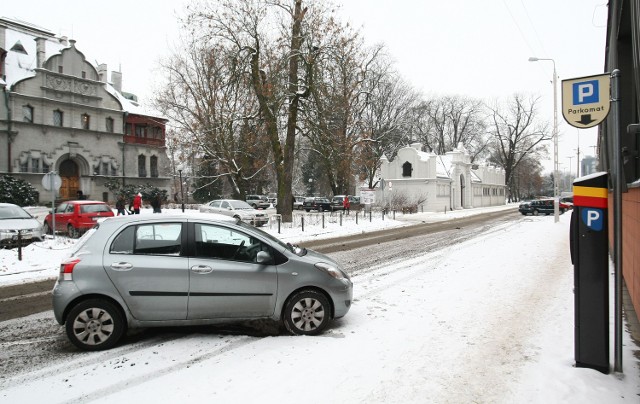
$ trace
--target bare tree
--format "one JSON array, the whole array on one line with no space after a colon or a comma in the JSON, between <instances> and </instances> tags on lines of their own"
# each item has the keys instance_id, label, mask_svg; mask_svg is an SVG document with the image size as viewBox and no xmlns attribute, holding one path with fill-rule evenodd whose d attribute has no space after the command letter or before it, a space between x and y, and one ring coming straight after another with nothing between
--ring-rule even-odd
<instances>
[{"instance_id":1,"label":"bare tree","mask_svg":"<svg viewBox=\"0 0 640 404\"><path fill-rule=\"evenodd\" d=\"M441 155L452 150L461 142L470 153L473 162L486 151L486 126L484 118L485 112L482 101L465 97L453 95L436 98L420 103L413 111L415 118L411 136L425 145L429 150Z\"/></svg>"},{"instance_id":2,"label":"bare tree","mask_svg":"<svg viewBox=\"0 0 640 404\"><path fill-rule=\"evenodd\" d=\"M522 95L516 94L503 106L496 104L492 107L488 107L491 112L490 118L492 125L490 132L490 141L491 159L505 170L505 182L508 187L508 197L509 203L515 197L513 193L514 187L514 173L523 160L529 157L536 157L546 152L546 148L543 142L552 139L548 130L548 123L542 123L537 120L536 109L539 98L531 97L527 99Z\"/></svg>"}]
</instances>

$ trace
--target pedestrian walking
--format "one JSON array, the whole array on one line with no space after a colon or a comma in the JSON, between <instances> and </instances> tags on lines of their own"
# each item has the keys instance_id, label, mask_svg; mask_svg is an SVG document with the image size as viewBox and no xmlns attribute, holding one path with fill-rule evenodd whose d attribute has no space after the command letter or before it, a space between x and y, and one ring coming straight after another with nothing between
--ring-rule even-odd
<instances>
[{"instance_id":1,"label":"pedestrian walking","mask_svg":"<svg viewBox=\"0 0 640 404\"><path fill-rule=\"evenodd\" d=\"M345 211L347 215L349 215L350 209L350 204L349 197L350 196L346 195L343 200L343 205L344 211Z\"/></svg>"},{"instance_id":2,"label":"pedestrian walking","mask_svg":"<svg viewBox=\"0 0 640 404\"><path fill-rule=\"evenodd\" d=\"M151 201L151 205L153 209L153 213L161 213L161 205L162 203L160 194L158 194L154 196Z\"/></svg>"},{"instance_id":3,"label":"pedestrian walking","mask_svg":"<svg viewBox=\"0 0 640 404\"><path fill-rule=\"evenodd\" d=\"M125 202L124 197L123 195L119 195L116 203L117 215L126 215Z\"/></svg>"},{"instance_id":4,"label":"pedestrian walking","mask_svg":"<svg viewBox=\"0 0 640 404\"><path fill-rule=\"evenodd\" d=\"M134 215L135 214L140 214L140 210L142 205L142 197L141 193L139 193L134 197L132 205Z\"/></svg>"}]
</instances>

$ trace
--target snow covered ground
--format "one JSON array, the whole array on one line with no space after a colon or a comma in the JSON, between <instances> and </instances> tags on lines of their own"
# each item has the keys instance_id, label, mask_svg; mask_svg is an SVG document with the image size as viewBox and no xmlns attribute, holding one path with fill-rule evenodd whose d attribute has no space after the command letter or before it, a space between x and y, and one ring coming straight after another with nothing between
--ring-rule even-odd
<instances>
[{"instance_id":1,"label":"snow covered ground","mask_svg":"<svg viewBox=\"0 0 640 404\"><path fill-rule=\"evenodd\" d=\"M314 403L524 403L639 403L640 383L639 361L632 354L639 349L625 331L623 355L624 373L605 375L592 369L574 368L573 272L569 257L568 232L570 215L564 214L556 224L551 216L529 217L498 225L480 236L453 246L390 265L384 263L354 275L354 304L347 317L333 322L329 330L319 337L263 337L209 333L202 330L160 343L147 340L104 352L75 354L71 360L0 381L0 403L129 402ZM56 276L59 259L73 242L60 238L26 253L22 263L0 250L0 278L13 278L7 284ZM485 209L449 213L410 215L372 223L311 230L282 229L280 236L292 242L350 232L362 232L382 226L402 226L414 221L447 220L457 215L482 214ZM51 311L0 323L0 327L23 327L29 324L53 321Z\"/></svg>"}]
</instances>

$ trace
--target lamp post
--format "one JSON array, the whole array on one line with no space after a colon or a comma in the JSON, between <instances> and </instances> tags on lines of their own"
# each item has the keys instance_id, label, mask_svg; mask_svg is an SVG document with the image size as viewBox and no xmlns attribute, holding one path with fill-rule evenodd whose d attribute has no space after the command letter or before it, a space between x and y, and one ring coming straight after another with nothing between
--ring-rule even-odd
<instances>
[{"instance_id":1,"label":"lamp post","mask_svg":"<svg viewBox=\"0 0 640 404\"><path fill-rule=\"evenodd\" d=\"M556 67L554 59L548 58L543 58L531 57L527 60L531 62L542 61L551 61L553 64L553 71L554 103L554 115L553 113L554 121L553 134L554 156L554 169L553 173L554 177L553 185L554 189L554 220L557 224L559 220L559 205L558 182L558 131L557 108L557 78Z\"/></svg>"},{"instance_id":2,"label":"lamp post","mask_svg":"<svg viewBox=\"0 0 640 404\"><path fill-rule=\"evenodd\" d=\"M184 198L183 188L182 177L182 171L183 170L179 169L179 179L180 183L181 201L181 205L182 211L184 214L185 209Z\"/></svg>"}]
</instances>

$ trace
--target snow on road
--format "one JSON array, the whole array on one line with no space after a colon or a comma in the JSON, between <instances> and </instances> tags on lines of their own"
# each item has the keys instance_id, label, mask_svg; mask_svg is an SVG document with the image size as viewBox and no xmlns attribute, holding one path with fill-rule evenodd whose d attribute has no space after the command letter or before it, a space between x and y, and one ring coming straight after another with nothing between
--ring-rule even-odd
<instances>
[{"instance_id":1,"label":"snow on road","mask_svg":"<svg viewBox=\"0 0 640 404\"><path fill-rule=\"evenodd\" d=\"M209 333L203 329L159 342L152 337L107 352L82 354L70 361L1 382L0 403L68 402L129 403L137 402L308 403L489 403L537 402L590 403L637 403L640 383L637 360L633 361L631 339L625 332L625 375L605 375L592 370L573 368L573 276L568 250L568 214L556 225L550 217L533 217L496 226L492 230L463 243L389 265L382 264L354 277L354 304L347 316L334 322L326 333L317 337L262 337Z\"/></svg>"}]
</instances>

